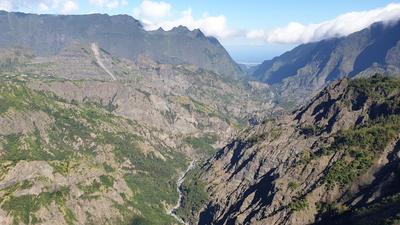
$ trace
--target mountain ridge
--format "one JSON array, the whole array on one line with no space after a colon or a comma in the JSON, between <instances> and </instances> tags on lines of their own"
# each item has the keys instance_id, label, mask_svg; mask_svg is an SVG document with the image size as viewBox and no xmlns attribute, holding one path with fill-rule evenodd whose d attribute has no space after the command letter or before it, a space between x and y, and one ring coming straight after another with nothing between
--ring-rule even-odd
<instances>
[{"instance_id":1,"label":"mountain ridge","mask_svg":"<svg viewBox=\"0 0 400 225\"><path fill-rule=\"evenodd\" d=\"M36 54L45 56L57 54L66 46L74 42L85 44L95 43L115 56L133 59L143 55L161 63L178 64L192 64L200 67L218 72L228 77L238 77L242 73L240 69L217 39L212 37L207 37L199 30L191 30L181 27L176 27L169 31L159 30L147 32L139 21L128 15L120 15L110 16L106 14L66 15L36 14L16 13L0 11L0 27L2 31L0 35L0 48L20 47L30 49Z\"/></svg>"},{"instance_id":2,"label":"mountain ridge","mask_svg":"<svg viewBox=\"0 0 400 225\"><path fill-rule=\"evenodd\" d=\"M400 20L389 23L378 22L373 24L369 27L344 37L327 39L321 41L302 44L287 52L270 60L264 61L251 76L255 79L274 85L278 87L282 96L288 98L295 98L297 102L304 103L300 100L307 96L311 95L331 82L344 77L369 76L378 73L395 76L400 76L400 67L398 60L400 41Z\"/></svg>"}]
</instances>

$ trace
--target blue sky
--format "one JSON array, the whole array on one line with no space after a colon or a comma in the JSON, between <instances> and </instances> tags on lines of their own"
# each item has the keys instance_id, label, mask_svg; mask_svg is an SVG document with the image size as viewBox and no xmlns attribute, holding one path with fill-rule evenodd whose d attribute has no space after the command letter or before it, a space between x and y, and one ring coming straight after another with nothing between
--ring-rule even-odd
<instances>
[{"instance_id":1,"label":"blue sky","mask_svg":"<svg viewBox=\"0 0 400 225\"><path fill-rule=\"evenodd\" d=\"M386 0L343 0L327 1L305 0L252 0L240 1L218 0L0 0L0 9L11 11L19 11L39 13L78 14L84 14L97 12L111 14L129 14L142 21L146 29L150 30L162 27L167 30L180 24L187 26L191 29L199 28L208 35L216 36L224 45L236 60L242 62L259 62L277 55L299 44L332 37L343 36L366 27L372 23L378 21L392 20L400 17L400 1Z\"/></svg>"}]
</instances>

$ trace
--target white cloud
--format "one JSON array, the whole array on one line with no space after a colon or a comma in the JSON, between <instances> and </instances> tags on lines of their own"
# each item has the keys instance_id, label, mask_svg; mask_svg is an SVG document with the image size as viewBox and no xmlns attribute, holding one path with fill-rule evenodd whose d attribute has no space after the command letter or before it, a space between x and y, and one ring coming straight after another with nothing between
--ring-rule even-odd
<instances>
[{"instance_id":1,"label":"white cloud","mask_svg":"<svg viewBox=\"0 0 400 225\"><path fill-rule=\"evenodd\" d=\"M170 30L173 28L181 25L186 27L191 30L195 29L199 29L203 31L206 35L213 36L218 38L225 39L237 35L237 31L229 28L227 22L227 18L223 15L215 16L211 16L205 13L199 18L194 18L192 12L190 8L186 10L181 12L180 15L173 19L170 18L172 13L172 7L170 4L163 2L154 2L149 0L145 0L138 7L134 9L134 16L142 21L146 30L155 30L161 27L165 30Z\"/></svg>"},{"instance_id":2,"label":"white cloud","mask_svg":"<svg viewBox=\"0 0 400 225\"><path fill-rule=\"evenodd\" d=\"M76 0L0 0L0 9L10 11L30 11L37 12L35 11L44 12L50 11L57 12L68 13L79 10Z\"/></svg>"},{"instance_id":3,"label":"white cloud","mask_svg":"<svg viewBox=\"0 0 400 225\"><path fill-rule=\"evenodd\" d=\"M125 6L128 5L128 1L126 0L89 0L89 2L93 5L100 7L105 7L109 9L113 9L117 8L121 6Z\"/></svg>"},{"instance_id":4,"label":"white cloud","mask_svg":"<svg viewBox=\"0 0 400 225\"><path fill-rule=\"evenodd\" d=\"M379 21L390 22L400 18L400 4L390 4L385 7L367 11L352 12L341 15L331 20L322 22L321 23L305 25L300 23L294 22L290 23L285 27L278 28L268 33L266 33L265 38L269 43L305 43L322 40L322 39L345 36L368 27L372 24Z\"/></svg>"},{"instance_id":5,"label":"white cloud","mask_svg":"<svg viewBox=\"0 0 400 225\"><path fill-rule=\"evenodd\" d=\"M0 0L0 10L4 10L8 11L12 10L12 4L11 0Z\"/></svg>"},{"instance_id":6,"label":"white cloud","mask_svg":"<svg viewBox=\"0 0 400 225\"><path fill-rule=\"evenodd\" d=\"M251 30L246 33L246 38L253 40L255 40L264 39L264 38L266 34L264 30L256 29L258 30Z\"/></svg>"},{"instance_id":7,"label":"white cloud","mask_svg":"<svg viewBox=\"0 0 400 225\"><path fill-rule=\"evenodd\" d=\"M45 12L49 10L49 6L46 4L42 2L40 4L39 2L38 8L40 12Z\"/></svg>"},{"instance_id":8,"label":"white cloud","mask_svg":"<svg viewBox=\"0 0 400 225\"><path fill-rule=\"evenodd\" d=\"M70 0L66 1L63 5L62 12L65 13L69 13L79 10L79 8L76 2L72 0Z\"/></svg>"},{"instance_id":9,"label":"white cloud","mask_svg":"<svg viewBox=\"0 0 400 225\"><path fill-rule=\"evenodd\" d=\"M135 8L133 13L136 18L146 21L150 21L159 20L166 17L170 15L171 11L171 7L172 8L170 4L165 2L156 2L148 0L144 0L137 8Z\"/></svg>"}]
</instances>

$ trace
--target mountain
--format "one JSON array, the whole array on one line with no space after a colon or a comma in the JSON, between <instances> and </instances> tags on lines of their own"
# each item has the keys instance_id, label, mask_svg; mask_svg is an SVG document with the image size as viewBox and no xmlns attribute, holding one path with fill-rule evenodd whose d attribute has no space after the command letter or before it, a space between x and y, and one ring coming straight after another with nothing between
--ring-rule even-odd
<instances>
[{"instance_id":1,"label":"mountain","mask_svg":"<svg viewBox=\"0 0 400 225\"><path fill-rule=\"evenodd\" d=\"M190 31L185 27L177 27L168 32L161 29L154 31L145 31L139 21L127 15L110 16L101 14L79 15L40 15L0 11L0 48L18 47L32 50L34 54L41 56L55 55L67 46L74 43L87 44L95 43L115 56L131 59L135 59L141 56L146 56L160 63L175 64L191 64L229 76L235 77L241 74L240 68L232 59L216 38L206 36L199 30Z\"/></svg>"},{"instance_id":2,"label":"mountain","mask_svg":"<svg viewBox=\"0 0 400 225\"><path fill-rule=\"evenodd\" d=\"M181 174L192 160L200 160L213 154L251 120L268 114L274 106L271 100L275 95L267 84L234 79L216 72L185 64L179 65L160 63L143 55L133 60L116 56L100 47L98 43L74 43L65 46L56 53L39 55L30 49L8 47L0 49L0 224L55 224L59 225L80 224L178 224L171 212L179 198L177 188Z\"/></svg>"},{"instance_id":3,"label":"mountain","mask_svg":"<svg viewBox=\"0 0 400 225\"><path fill-rule=\"evenodd\" d=\"M257 82L250 82L230 79L223 75L189 65L179 65L161 64L143 56L134 61L114 56L94 44L90 45L75 44L62 49L59 54L52 56L36 56L20 49L11 49L3 50L0 54L0 71L3 76L14 77L26 76L33 79L29 87L43 91L50 91L61 97L70 101L85 102L96 102L106 107L110 107L115 114L137 120L142 123L165 132L166 138L175 140L171 142L176 143L176 137L184 139L190 136L199 137L220 134L216 139L221 141L226 139L235 132L237 128L246 124L246 117L257 115L260 116L274 107L272 100L274 96L273 90L267 85Z\"/></svg>"},{"instance_id":4,"label":"mountain","mask_svg":"<svg viewBox=\"0 0 400 225\"><path fill-rule=\"evenodd\" d=\"M191 224L396 224L400 218L399 185L400 81L392 78L398 71L398 35L400 23L385 25L380 23L350 36L303 45L258 67L256 72L266 70L251 81L240 75L242 71L215 38L205 36L201 31L178 27L171 30L145 31L138 21L126 15L111 16L98 14L75 16L23 14L0 11L0 154L0 224L54 224L59 225L82 224L179 224L183 220ZM304 106L289 114L283 109L303 101L314 92L331 83ZM377 70L385 75L369 76ZM256 67L245 67L247 73Z\"/></svg>"},{"instance_id":5,"label":"mountain","mask_svg":"<svg viewBox=\"0 0 400 225\"><path fill-rule=\"evenodd\" d=\"M301 98L325 86L331 82L346 76L353 77L365 75L371 75L377 72L384 74L396 75L400 74L400 60L398 56L400 55L400 21L387 24L380 22L374 24L370 27L345 37L329 39L313 43L303 44L271 60L264 61L253 74L254 78L261 81L279 86L284 97L294 97L299 96Z\"/></svg>"},{"instance_id":6,"label":"mountain","mask_svg":"<svg viewBox=\"0 0 400 225\"><path fill-rule=\"evenodd\" d=\"M319 224L398 224L400 216L400 193L398 187L400 180L399 167L400 135L400 80L376 75L368 79L362 78L351 80L347 78L333 83L318 94L309 103L291 114L268 119L253 128L244 129L235 140L220 150L210 159L189 174L182 189L185 195L180 214L191 224Z\"/></svg>"},{"instance_id":7,"label":"mountain","mask_svg":"<svg viewBox=\"0 0 400 225\"><path fill-rule=\"evenodd\" d=\"M259 66L259 64L246 64L240 63L238 64L243 72L248 75L252 75Z\"/></svg>"},{"instance_id":8,"label":"mountain","mask_svg":"<svg viewBox=\"0 0 400 225\"><path fill-rule=\"evenodd\" d=\"M26 78L12 79L1 77L0 92L0 172L0 224L7 224L123 224L172 224L175 220L165 213L164 207L172 207L177 197L175 181L178 177L176 170L185 168L186 159L184 155L174 150L151 129L136 121L117 116L95 103L81 103L67 101L49 92L37 91L28 87L30 80Z\"/></svg>"}]
</instances>

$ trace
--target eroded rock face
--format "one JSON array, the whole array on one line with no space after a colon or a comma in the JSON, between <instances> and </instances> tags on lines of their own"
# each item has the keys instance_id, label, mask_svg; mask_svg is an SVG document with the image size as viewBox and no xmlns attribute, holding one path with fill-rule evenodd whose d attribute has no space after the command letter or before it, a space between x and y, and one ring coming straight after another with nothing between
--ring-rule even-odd
<instances>
[{"instance_id":1,"label":"eroded rock face","mask_svg":"<svg viewBox=\"0 0 400 225\"><path fill-rule=\"evenodd\" d=\"M15 80L2 77L0 88L0 120L2 124L0 135L0 224L89 224L93 223L108 224L134 223L138 220L150 223L163 219L171 225L176 220L166 214L167 209L175 204L176 193L174 183L178 176L178 172L184 169L187 160L181 151L173 149L161 139L156 131L134 120L112 114L99 104L91 103L68 102L51 92L38 91L30 88L26 80ZM151 196L161 193L158 197L147 199L145 195ZM144 206L153 205L150 209Z\"/></svg>"},{"instance_id":2,"label":"eroded rock face","mask_svg":"<svg viewBox=\"0 0 400 225\"><path fill-rule=\"evenodd\" d=\"M397 181L396 169L399 161L396 155L399 150L400 127L398 122L399 96L399 81L376 77L368 80L351 80L346 79L336 82L312 99L310 103L292 114L265 121L254 128L242 131L236 140L226 146L202 166L198 176L201 181L205 183L209 194L209 201L197 216L198 224L309 224L317 222L324 224L339 221L346 224L378 224L385 220L391 220L400 210L395 210L389 215L378 217L374 220L363 220L363 215L358 215L356 210L380 201L383 197L394 198L396 191L392 191ZM381 120L373 114L378 106L386 109L380 111ZM339 217L340 212L346 212L347 217ZM358 220L349 220L358 216ZM378 211L385 208L381 205ZM370 212L369 217L375 214Z\"/></svg>"},{"instance_id":3,"label":"eroded rock face","mask_svg":"<svg viewBox=\"0 0 400 225\"><path fill-rule=\"evenodd\" d=\"M147 57L141 57L136 61L114 57L103 51L99 51L102 62L109 72L115 75L116 81L111 80L107 72L92 62L97 60L89 46L76 44L65 49L58 55L54 57L33 57L27 67L19 66L16 70L20 73L32 73L44 79L33 79L28 83L31 88L42 91L49 91L69 102L94 102L103 106L117 115L136 120L145 125L159 131L159 135L172 147L179 147L187 137L201 138L206 135L216 137L215 147L222 147L231 136L236 132L238 127L247 123L246 118L253 116L262 116L275 107L273 89L266 85L256 82L234 81L226 78L222 75L193 66L185 65L176 66L157 63ZM5 57L19 58L15 52Z\"/></svg>"}]
</instances>

